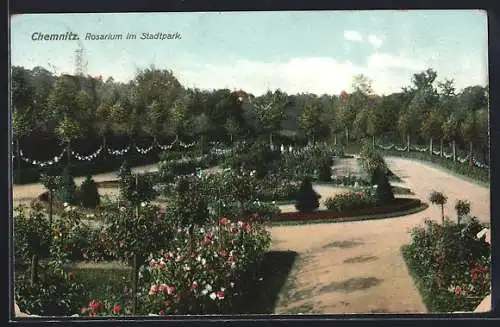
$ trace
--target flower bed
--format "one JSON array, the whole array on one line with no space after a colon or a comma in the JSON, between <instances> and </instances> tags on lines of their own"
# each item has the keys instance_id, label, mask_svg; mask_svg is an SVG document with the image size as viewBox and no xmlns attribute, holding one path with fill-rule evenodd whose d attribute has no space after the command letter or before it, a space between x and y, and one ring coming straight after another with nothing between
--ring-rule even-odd
<instances>
[{"instance_id":1,"label":"flower bed","mask_svg":"<svg viewBox=\"0 0 500 327\"><path fill-rule=\"evenodd\" d=\"M392 204L385 206L368 208L338 212L334 212L323 210L309 213L305 212L288 212L279 214L274 221L296 221L319 220L330 220L338 218L355 217L369 215L387 214L414 209L423 204L418 199L402 198L396 198Z\"/></svg>"},{"instance_id":2,"label":"flower bed","mask_svg":"<svg viewBox=\"0 0 500 327\"><path fill-rule=\"evenodd\" d=\"M490 265L491 261L489 244L483 238L477 239L476 234L484 228L477 219L473 218L460 225L447 221L442 225L432 221L426 221L425 226L416 228L412 232L412 239L411 243L402 247L402 253L409 270L429 312L440 312L473 311L486 295L490 294L491 277L490 272Z\"/></svg>"},{"instance_id":3,"label":"flower bed","mask_svg":"<svg viewBox=\"0 0 500 327\"><path fill-rule=\"evenodd\" d=\"M270 235L260 224L239 221L234 223L226 218L222 218L218 225L196 228L193 235L189 237L189 228L179 230L168 249L151 256L139 270L138 314L142 315L155 314L159 315L178 314L208 314L233 313L233 305L241 295L241 291L246 287L245 283L253 282L248 275L248 270L258 266L270 244ZM128 303L114 303L100 299L92 299L89 304L83 307L82 314L90 316L120 314L127 311ZM240 280L242 276L246 276L245 280Z\"/></svg>"}]
</instances>

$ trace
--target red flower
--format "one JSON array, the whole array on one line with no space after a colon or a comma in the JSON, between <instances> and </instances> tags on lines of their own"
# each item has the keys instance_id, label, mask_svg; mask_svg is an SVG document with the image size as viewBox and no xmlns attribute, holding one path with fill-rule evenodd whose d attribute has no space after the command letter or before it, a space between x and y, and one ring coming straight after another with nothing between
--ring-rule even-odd
<instances>
[{"instance_id":1,"label":"red flower","mask_svg":"<svg viewBox=\"0 0 500 327\"><path fill-rule=\"evenodd\" d=\"M163 316L166 315L165 311L161 310L159 313L159 315Z\"/></svg>"},{"instance_id":2,"label":"red flower","mask_svg":"<svg viewBox=\"0 0 500 327\"><path fill-rule=\"evenodd\" d=\"M231 232L232 230L232 233L238 233L239 231L239 229L235 227L236 228L232 228Z\"/></svg>"},{"instance_id":3,"label":"red flower","mask_svg":"<svg viewBox=\"0 0 500 327\"><path fill-rule=\"evenodd\" d=\"M475 281L479 278L477 272L473 271L475 272L472 272L472 279Z\"/></svg>"},{"instance_id":4,"label":"red flower","mask_svg":"<svg viewBox=\"0 0 500 327\"><path fill-rule=\"evenodd\" d=\"M461 294L462 290L458 285L455 289L455 295L458 296Z\"/></svg>"},{"instance_id":5,"label":"red flower","mask_svg":"<svg viewBox=\"0 0 500 327\"><path fill-rule=\"evenodd\" d=\"M166 266L165 263L160 261L158 265L159 268L161 269L165 269Z\"/></svg>"},{"instance_id":6,"label":"red flower","mask_svg":"<svg viewBox=\"0 0 500 327\"><path fill-rule=\"evenodd\" d=\"M100 311L101 307L101 303L100 302L96 300L92 300L91 302L90 300L89 306L91 310L91 311L95 311L96 312Z\"/></svg>"},{"instance_id":7,"label":"red flower","mask_svg":"<svg viewBox=\"0 0 500 327\"><path fill-rule=\"evenodd\" d=\"M224 299L225 294L224 291L220 290L222 291L218 291L216 294L217 298L220 299Z\"/></svg>"},{"instance_id":8,"label":"red flower","mask_svg":"<svg viewBox=\"0 0 500 327\"><path fill-rule=\"evenodd\" d=\"M89 317L94 317L95 315L96 314L92 311L89 311Z\"/></svg>"},{"instance_id":9,"label":"red flower","mask_svg":"<svg viewBox=\"0 0 500 327\"><path fill-rule=\"evenodd\" d=\"M116 304L113 306L113 313L115 314L119 314L121 310L121 309L120 305Z\"/></svg>"}]
</instances>

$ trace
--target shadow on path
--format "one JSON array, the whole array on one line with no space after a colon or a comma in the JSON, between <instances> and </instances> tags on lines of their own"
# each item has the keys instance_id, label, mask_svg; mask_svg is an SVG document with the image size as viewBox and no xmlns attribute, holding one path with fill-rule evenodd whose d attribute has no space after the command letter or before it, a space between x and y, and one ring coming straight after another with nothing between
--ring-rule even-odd
<instances>
[{"instance_id":1,"label":"shadow on path","mask_svg":"<svg viewBox=\"0 0 500 327\"><path fill-rule=\"evenodd\" d=\"M245 288L246 292L241 298L234 311L235 314L270 314L274 313L279 294L286 282L298 254L292 251L271 251L266 254L257 270L256 278L255 282L251 283Z\"/></svg>"}]
</instances>

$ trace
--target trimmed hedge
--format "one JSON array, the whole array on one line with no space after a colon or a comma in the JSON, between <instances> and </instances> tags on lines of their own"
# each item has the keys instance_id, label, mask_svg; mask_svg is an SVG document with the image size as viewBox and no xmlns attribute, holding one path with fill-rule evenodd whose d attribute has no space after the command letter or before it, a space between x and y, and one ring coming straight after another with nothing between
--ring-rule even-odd
<instances>
[{"instance_id":1,"label":"trimmed hedge","mask_svg":"<svg viewBox=\"0 0 500 327\"><path fill-rule=\"evenodd\" d=\"M416 208L422 204L420 200L411 198L396 198L392 204L381 207L375 207L339 212L333 212L324 210L312 212L288 212L279 214L274 221L294 221L317 220L331 220L337 218L354 217L368 215L388 214L400 211L404 211Z\"/></svg>"}]
</instances>

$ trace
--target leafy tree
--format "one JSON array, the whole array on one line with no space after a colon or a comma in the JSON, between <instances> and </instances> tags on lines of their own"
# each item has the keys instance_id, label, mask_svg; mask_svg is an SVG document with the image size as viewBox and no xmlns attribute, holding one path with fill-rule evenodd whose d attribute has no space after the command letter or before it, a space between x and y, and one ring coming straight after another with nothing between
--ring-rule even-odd
<instances>
[{"instance_id":1,"label":"leafy tree","mask_svg":"<svg viewBox=\"0 0 500 327\"><path fill-rule=\"evenodd\" d=\"M42 174L40 177L40 181L49 192L49 229L52 229L53 213L53 205L54 193L55 191L58 187L58 179L56 176L52 176L47 174ZM52 237L51 234L50 237Z\"/></svg>"},{"instance_id":2,"label":"leafy tree","mask_svg":"<svg viewBox=\"0 0 500 327\"><path fill-rule=\"evenodd\" d=\"M457 114L453 113L448 118L443 124L443 132L445 139L452 142L453 154L453 159L455 162L456 158L456 141L460 135L460 121Z\"/></svg>"},{"instance_id":3,"label":"leafy tree","mask_svg":"<svg viewBox=\"0 0 500 327\"><path fill-rule=\"evenodd\" d=\"M273 144L273 134L280 130L283 121L286 117L285 108L288 104L287 95L279 90L273 92L269 91L257 100L253 102L253 107L256 114L259 126L263 134L269 136L269 143L272 148Z\"/></svg>"},{"instance_id":4,"label":"leafy tree","mask_svg":"<svg viewBox=\"0 0 500 327\"><path fill-rule=\"evenodd\" d=\"M312 186L312 182L310 178L306 177L302 182L302 183L297 194L297 198L295 206L298 211L303 212L312 212L318 208L319 208L319 200L321 196L315 192Z\"/></svg>"},{"instance_id":5,"label":"leafy tree","mask_svg":"<svg viewBox=\"0 0 500 327\"><path fill-rule=\"evenodd\" d=\"M429 197L429 201L433 204L442 206L441 207L442 219L442 223L444 224L445 217L444 214L444 206L447 202L447 196L445 196L442 192L432 191Z\"/></svg>"},{"instance_id":6,"label":"leafy tree","mask_svg":"<svg viewBox=\"0 0 500 327\"><path fill-rule=\"evenodd\" d=\"M313 145L315 145L318 138L322 135L327 134L328 130L328 123L325 118L325 113L324 108L321 104L315 101L307 104L303 108L300 114L299 120L299 124L305 133L306 136L311 140Z\"/></svg>"},{"instance_id":7,"label":"leafy tree","mask_svg":"<svg viewBox=\"0 0 500 327\"><path fill-rule=\"evenodd\" d=\"M478 134L478 130L477 117L476 112L472 111L467 113L466 119L463 121L460 127L460 131L463 138L465 140L469 143L469 165L472 166L473 164L473 144Z\"/></svg>"},{"instance_id":8,"label":"leafy tree","mask_svg":"<svg viewBox=\"0 0 500 327\"><path fill-rule=\"evenodd\" d=\"M443 135L442 127L443 125L443 118L438 112L434 111L428 114L426 118L423 122L421 130L423 134L430 138L429 150L432 155L433 147L433 140L440 138L442 139Z\"/></svg>"},{"instance_id":9,"label":"leafy tree","mask_svg":"<svg viewBox=\"0 0 500 327\"><path fill-rule=\"evenodd\" d=\"M66 150L68 161L68 168L71 163L71 145L72 141L83 135L82 127L74 120L66 116L60 123L56 128L56 132L60 142L66 146Z\"/></svg>"}]
</instances>

